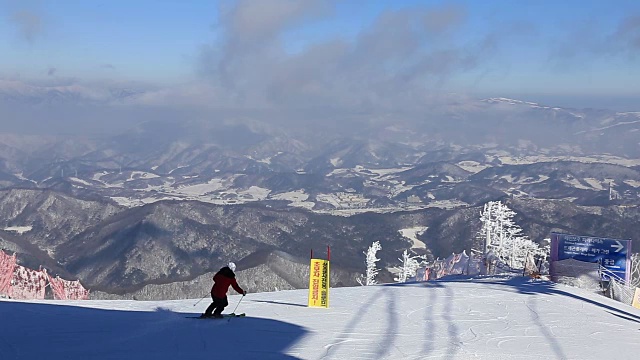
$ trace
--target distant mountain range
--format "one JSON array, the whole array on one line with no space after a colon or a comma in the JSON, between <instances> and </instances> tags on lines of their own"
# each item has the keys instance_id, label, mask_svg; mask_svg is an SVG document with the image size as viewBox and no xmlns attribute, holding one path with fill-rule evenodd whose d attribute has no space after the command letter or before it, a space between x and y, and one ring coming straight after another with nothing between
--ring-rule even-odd
<instances>
[{"instance_id":1,"label":"distant mountain range","mask_svg":"<svg viewBox=\"0 0 640 360\"><path fill-rule=\"evenodd\" d=\"M124 132L99 135L28 135L5 132L0 135L0 248L18 252L21 262L82 280L85 285L105 295L158 297L148 286L160 287L173 296L192 294L189 285L233 259L239 263L240 274L251 274L253 290L304 286L304 265L310 250L332 246L332 269L340 270L343 285L354 285L356 275L364 271L364 251L376 239L382 242L381 267L392 268L403 250L413 246L416 253L442 257L473 247L480 209L485 202L501 199L520 214L515 219L532 239L540 241L553 231L634 239L640 228L640 113L620 113L604 110L560 108L501 98L478 100L451 100L415 117L392 116L369 118L364 113L344 120L344 127L336 127L339 122L261 121L259 116L240 118L153 120L141 122ZM0 86L0 100L8 108L14 103L42 108L86 100L85 89L9 89ZM101 93L94 98L104 105L145 95L142 91L121 89ZM418 238L426 247L422 248L400 234L400 230L418 226L428 228ZM273 256L258 256L276 251L280 266L272 266ZM296 268L295 276L287 276L283 268ZM390 281L390 273L381 274Z\"/></svg>"}]
</instances>

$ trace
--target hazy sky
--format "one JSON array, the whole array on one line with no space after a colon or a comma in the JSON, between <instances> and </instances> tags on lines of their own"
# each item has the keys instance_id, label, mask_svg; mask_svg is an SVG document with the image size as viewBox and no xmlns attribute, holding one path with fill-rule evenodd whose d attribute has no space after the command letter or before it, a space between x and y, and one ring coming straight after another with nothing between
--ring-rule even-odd
<instances>
[{"instance_id":1,"label":"hazy sky","mask_svg":"<svg viewBox=\"0 0 640 360\"><path fill-rule=\"evenodd\" d=\"M164 89L151 102L170 97L188 101L205 93L219 103L252 106L320 106L330 103L338 107L369 106L402 106L419 100L427 93L453 92L484 96L528 97L533 100L557 97L567 102L599 97L612 99L628 107L640 98L640 1L534 0L407 1L367 0L332 1L308 0L183 1L179 0L55 0L0 0L0 79L30 83L83 84L137 82Z\"/></svg>"}]
</instances>

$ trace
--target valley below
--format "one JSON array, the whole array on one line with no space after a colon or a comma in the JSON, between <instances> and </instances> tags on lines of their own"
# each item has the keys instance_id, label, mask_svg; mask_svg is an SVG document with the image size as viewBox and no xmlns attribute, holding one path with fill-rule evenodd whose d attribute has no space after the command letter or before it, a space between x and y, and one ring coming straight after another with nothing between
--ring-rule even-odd
<instances>
[{"instance_id":1,"label":"valley below","mask_svg":"<svg viewBox=\"0 0 640 360\"><path fill-rule=\"evenodd\" d=\"M118 134L53 136L0 134L0 248L18 255L19 263L35 269L41 266L62 277L80 280L96 298L152 299L198 297L208 292L212 274L229 261L237 262L239 281L253 292L307 287L309 251L322 257L330 245L333 286L353 286L365 267L364 252L373 241L381 241L380 282L393 282L393 272L404 249L431 259L480 248L476 236L480 226L479 216L485 202L501 200L517 213L515 220L529 238L541 243L552 231L594 236L634 239L640 231L640 113L618 113L610 111L566 109L501 98L451 104L411 122L398 118L391 122L356 119L342 130L333 124L299 127L262 122L257 119L238 121L146 121ZM486 120L480 128L478 119Z\"/></svg>"}]
</instances>

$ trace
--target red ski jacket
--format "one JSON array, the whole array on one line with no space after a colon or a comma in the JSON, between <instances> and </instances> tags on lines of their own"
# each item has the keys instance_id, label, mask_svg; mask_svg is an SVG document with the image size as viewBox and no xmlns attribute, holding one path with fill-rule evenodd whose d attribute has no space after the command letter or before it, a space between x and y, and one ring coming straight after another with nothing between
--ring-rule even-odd
<instances>
[{"instance_id":1,"label":"red ski jacket","mask_svg":"<svg viewBox=\"0 0 640 360\"><path fill-rule=\"evenodd\" d=\"M212 297L221 298L225 298L227 295L227 291L231 285L239 294L244 294L244 291L237 283L234 272L228 267L224 267L213 276L214 283L211 292Z\"/></svg>"}]
</instances>

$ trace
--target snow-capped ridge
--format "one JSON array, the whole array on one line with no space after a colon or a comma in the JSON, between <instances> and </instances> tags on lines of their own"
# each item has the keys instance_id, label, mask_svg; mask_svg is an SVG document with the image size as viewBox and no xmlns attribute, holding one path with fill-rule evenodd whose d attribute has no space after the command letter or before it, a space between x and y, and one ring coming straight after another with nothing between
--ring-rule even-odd
<instances>
[{"instance_id":1,"label":"snow-capped ridge","mask_svg":"<svg viewBox=\"0 0 640 360\"><path fill-rule=\"evenodd\" d=\"M536 106L540 106L538 103L530 102L519 100L501 97L497 97L493 98L489 98L480 100L483 102L492 103L505 103L515 105L522 104Z\"/></svg>"}]
</instances>

